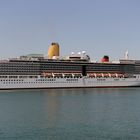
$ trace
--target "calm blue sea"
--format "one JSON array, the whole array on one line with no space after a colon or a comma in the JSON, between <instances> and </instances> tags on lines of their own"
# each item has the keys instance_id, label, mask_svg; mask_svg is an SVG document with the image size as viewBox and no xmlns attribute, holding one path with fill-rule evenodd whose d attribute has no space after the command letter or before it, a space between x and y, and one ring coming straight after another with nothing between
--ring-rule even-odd
<instances>
[{"instance_id":1,"label":"calm blue sea","mask_svg":"<svg viewBox=\"0 0 140 140\"><path fill-rule=\"evenodd\" d=\"M5 91L0 91L0 140L140 140L140 88L133 88L111 89L91 89L66 89L32 90Z\"/></svg>"}]
</instances>

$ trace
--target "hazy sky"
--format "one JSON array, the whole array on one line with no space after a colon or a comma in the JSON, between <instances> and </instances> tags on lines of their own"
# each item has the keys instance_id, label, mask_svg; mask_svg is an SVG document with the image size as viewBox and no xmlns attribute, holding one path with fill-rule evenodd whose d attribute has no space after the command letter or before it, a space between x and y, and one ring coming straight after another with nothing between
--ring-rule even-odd
<instances>
[{"instance_id":1,"label":"hazy sky","mask_svg":"<svg viewBox=\"0 0 140 140\"><path fill-rule=\"evenodd\" d=\"M71 51L78 52L84 50L92 57L90 58L100 59L104 54L109 56L113 59L118 59L123 56L125 51L129 50L130 57L133 58L140 59L140 0L0 0L0 58L6 58L18 56L27 54L32 53L47 53L48 46L52 42L59 42L61 55L68 55Z\"/></svg>"}]
</instances>

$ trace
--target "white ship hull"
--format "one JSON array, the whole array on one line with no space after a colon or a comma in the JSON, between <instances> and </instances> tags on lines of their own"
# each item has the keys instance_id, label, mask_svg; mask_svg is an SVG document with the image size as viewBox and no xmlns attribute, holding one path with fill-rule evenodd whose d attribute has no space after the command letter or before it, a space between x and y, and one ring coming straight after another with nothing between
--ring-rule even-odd
<instances>
[{"instance_id":1,"label":"white ship hull","mask_svg":"<svg viewBox=\"0 0 140 140\"><path fill-rule=\"evenodd\" d=\"M104 56L101 60L101 62L91 61L89 55L86 54L85 51L80 52L77 54L72 53L72 54L66 57L59 57L59 47L58 43L53 42L49 48L48 56L41 54L32 54L20 56L19 58L14 58L7 60L0 60L0 90L5 89L23 89L46 88L86 88L90 87L94 88L94 87L98 88L103 87L129 87L140 86L140 60L132 60L128 59L128 51L125 55L125 59L121 59L118 61L112 61L114 62L109 61L109 56Z\"/></svg>"},{"instance_id":2,"label":"white ship hull","mask_svg":"<svg viewBox=\"0 0 140 140\"><path fill-rule=\"evenodd\" d=\"M94 87L98 88L103 87L133 87L140 86L140 76L138 75L137 74L136 78L91 78L87 77L77 78L40 78L40 76L37 77L39 78L18 78L8 79L10 78L5 79L1 79L0 82L0 89L26 89L43 88L78 88L82 87L87 88L85 87L90 87L94 88Z\"/></svg>"}]
</instances>

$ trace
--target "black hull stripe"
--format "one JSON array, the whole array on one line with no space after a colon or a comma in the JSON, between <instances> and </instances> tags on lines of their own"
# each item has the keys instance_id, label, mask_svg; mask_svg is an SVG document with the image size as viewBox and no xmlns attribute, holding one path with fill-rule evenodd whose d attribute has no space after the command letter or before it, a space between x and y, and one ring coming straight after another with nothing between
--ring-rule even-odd
<instances>
[{"instance_id":1,"label":"black hull stripe","mask_svg":"<svg viewBox=\"0 0 140 140\"><path fill-rule=\"evenodd\" d=\"M27 88L0 88L0 92L2 90L23 90L36 89L71 89L84 88L131 88L135 87L139 88L140 86L140 85L138 86L101 86L87 87L41 87Z\"/></svg>"}]
</instances>

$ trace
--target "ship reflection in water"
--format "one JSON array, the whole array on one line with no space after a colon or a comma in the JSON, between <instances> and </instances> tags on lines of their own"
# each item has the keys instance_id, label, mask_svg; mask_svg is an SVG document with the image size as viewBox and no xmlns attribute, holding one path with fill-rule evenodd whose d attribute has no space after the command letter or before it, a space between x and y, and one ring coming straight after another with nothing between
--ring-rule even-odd
<instances>
[{"instance_id":1,"label":"ship reflection in water","mask_svg":"<svg viewBox=\"0 0 140 140\"><path fill-rule=\"evenodd\" d=\"M101 139L105 140L120 139L124 139L131 140L138 139L140 136L139 129L140 131L140 107L139 109L140 103L140 88L135 88L103 89L89 89L82 88L80 89L60 89L38 90L28 90L6 91L0 91L0 139L8 140L15 139L31 139L36 140L40 139L67 140L75 139L79 140L84 139L88 140L93 139Z\"/></svg>"}]
</instances>

